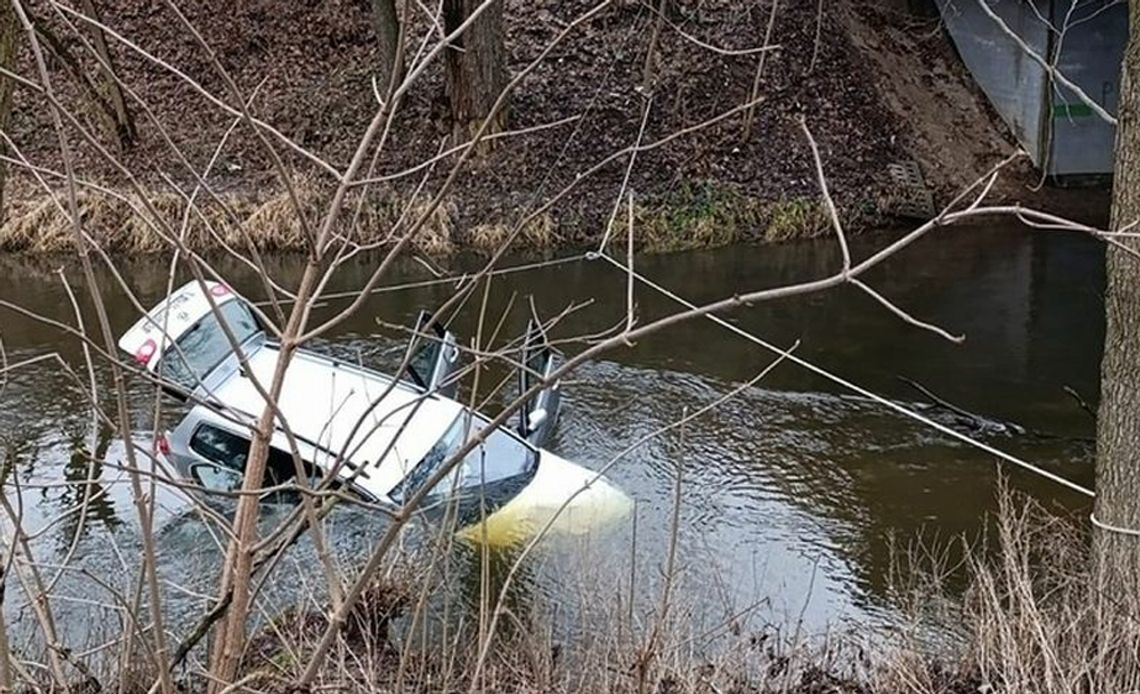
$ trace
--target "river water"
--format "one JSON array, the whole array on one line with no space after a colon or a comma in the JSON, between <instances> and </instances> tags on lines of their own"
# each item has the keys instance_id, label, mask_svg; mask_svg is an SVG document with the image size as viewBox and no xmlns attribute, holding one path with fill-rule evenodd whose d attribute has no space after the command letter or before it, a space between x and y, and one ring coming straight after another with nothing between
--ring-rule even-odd
<instances>
[{"instance_id":1,"label":"river water","mask_svg":"<svg viewBox=\"0 0 1140 694\"><path fill-rule=\"evenodd\" d=\"M888 411L792 364L782 364L766 379L690 425L636 448L608 476L636 501L634 517L539 554L524 574L523 589L557 603L585 571L616 594L632 582L636 601L650 603L658 588L668 545L678 464L682 477L677 542L679 579L695 609L754 606L754 619L776 625L796 623L814 631L889 623L896 617L889 590L893 541L979 535L994 504L999 469L992 457ZM796 354L887 397L921 408L930 399L899 378L908 378L991 423L1011 421L1055 437L1026 436L960 419L946 410L923 410L939 421L972 430L980 439L1091 487L1093 422L1063 389L1070 386L1095 407L1102 336L1103 249L1089 239L1002 227L942 230L873 270L866 281L914 315L967 337L961 346L906 324L852 287L740 309L725 315L732 323L782 346L801 341ZM93 645L93 614L115 615L115 599L103 583L127 588L139 555L138 522L120 472L96 468L104 489L81 526L75 515L59 516L82 496L77 485L90 473L78 450L91 438L91 420L79 386L55 363L43 362L11 373L0 396L0 446L9 497L18 500L31 527L40 529L31 544L45 566L75 557L52 591L63 634ZM551 449L595 469L638 438L706 404L760 373L773 356L708 321L698 319L586 363L564 386L564 414ZM817 241L637 258L638 270L696 302L823 276L840 263L834 242ZM598 332L622 320L626 304L625 276L601 261L583 260L495 278L487 312L496 317L510 304L503 334L518 335L531 308L546 317L587 301L556 329L555 338ZM201 610L216 574L220 553L210 532L179 495L159 490L158 543L170 629L176 634ZM420 307L434 308L450 294L447 286L378 294L318 346L381 369L399 362L402 340L376 321L411 325ZM0 297L62 321L74 320L61 280L50 263L2 259ZM54 351L83 374L79 344L58 330L0 308L0 333L9 363ZM331 534L345 563L367 551L382 523L357 510L334 517ZM123 260L123 277L147 303L164 294L166 266L157 259ZM1010 484L1060 509L1080 510L1086 499L1024 471L1009 469ZM303 546L287 563L262 609L270 612L315 578ZM641 321L676 310L675 304L647 289L635 294ZM376 259L361 259L343 270L332 291L360 287ZM154 395L142 384L133 384L134 418L145 429L150 423ZM138 317L127 301L112 298L110 321L119 333ZM477 297L459 313L453 327L461 336L473 335L478 317ZM5 604L6 616L15 624L31 623L26 601L17 590ZM258 286L245 267L223 262L220 267L235 286L252 291ZM301 259L277 256L269 265L286 283L300 275ZM853 254L862 258L890 237L875 234L854 240ZM399 283L426 276L421 266L409 263L388 279ZM108 461L122 458L122 444L103 436ZM456 258L447 270L471 269L474 263ZM78 272L66 267L64 273L79 290Z\"/></svg>"}]
</instances>

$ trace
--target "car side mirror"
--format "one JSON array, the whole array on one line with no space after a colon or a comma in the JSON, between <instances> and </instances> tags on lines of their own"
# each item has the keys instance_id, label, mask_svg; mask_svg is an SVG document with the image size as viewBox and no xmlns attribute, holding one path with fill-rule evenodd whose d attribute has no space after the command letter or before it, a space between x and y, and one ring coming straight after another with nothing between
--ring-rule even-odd
<instances>
[{"instance_id":1,"label":"car side mirror","mask_svg":"<svg viewBox=\"0 0 1140 694\"><path fill-rule=\"evenodd\" d=\"M529 432L533 432L539 428L547 419L548 415L546 409L542 408L538 408L530 413L527 418L527 427Z\"/></svg>"}]
</instances>

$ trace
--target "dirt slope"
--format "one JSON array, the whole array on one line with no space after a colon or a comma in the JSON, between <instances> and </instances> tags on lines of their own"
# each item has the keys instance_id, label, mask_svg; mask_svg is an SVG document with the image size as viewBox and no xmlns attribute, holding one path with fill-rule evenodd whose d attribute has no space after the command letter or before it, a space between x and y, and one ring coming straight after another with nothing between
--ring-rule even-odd
<instances>
[{"instance_id":1,"label":"dirt slope","mask_svg":"<svg viewBox=\"0 0 1140 694\"><path fill-rule=\"evenodd\" d=\"M903 134L903 147L920 165L938 200L947 201L1019 147L1016 141L970 76L936 18L918 17L906 10L904 0L852 0L844 4L840 16L849 41L872 66L882 103L894 113ZM1004 171L992 193L994 201L1017 202L1096 222L1105 221L1109 202L1109 187L1069 189L1048 185L1026 159Z\"/></svg>"},{"instance_id":2,"label":"dirt slope","mask_svg":"<svg viewBox=\"0 0 1140 694\"><path fill-rule=\"evenodd\" d=\"M833 192L853 224L879 222L877 204L890 189L887 163L914 157L941 198L974 176L1011 147L997 121L960 75L952 52L937 28L859 0L845 0L820 16L814 2L780 2L759 93L766 98L746 139L740 115L639 154L630 178L643 214L682 236L701 223L739 226L734 238L761 236L794 211L804 231L819 230L819 218L796 206L818 196L808 147L796 120L803 115L818 139ZM689 0L669 2L647 93L641 84L655 12L646 4L624 0L574 30L524 79L511 99L509 126L521 130L572 118L562 125L508 139L457 179L447 221L459 239L476 227L513 222L525 207L548 199L614 150L634 143L648 97L647 143L724 113L748 100L759 56L740 52L761 45L771 4L733 0ZM340 169L346 165L376 106L371 82L374 42L365 0L193 0L179 5L260 118ZM121 77L152 113L134 106L141 138L121 156L124 163L157 190L194 179L166 142L170 139L193 168L202 171L233 120L200 93L237 103L209 56L165 4L144 0L104 2L105 23L188 76L183 79L114 39L111 46ZM433 65L408 95L386 145L374 161L374 174L394 174L435 154L446 131L442 73ZM560 31L595 4L590 0L506 0L507 50L511 74L521 72ZM624 157L582 182L551 211L556 237L566 244L596 237L604 226L625 171ZM218 189L262 195L275 186L266 146L241 126L229 138L209 179ZM18 89L10 134L25 156L38 165L59 169L58 149L42 99L28 88ZM94 148L76 139L81 174L122 188L126 181ZM64 103L86 112L74 80L57 60L52 77ZM317 180L312 166L278 142L276 152L295 175ZM421 182L419 174L393 180L385 189L407 193ZM37 10L66 41L66 23L45 6ZM708 220L655 212L673 206L708 215ZM450 160L444 159L426 181L427 191L440 182ZM419 37L432 28L421 16L411 24ZM26 59L23 74L34 74Z\"/></svg>"}]
</instances>

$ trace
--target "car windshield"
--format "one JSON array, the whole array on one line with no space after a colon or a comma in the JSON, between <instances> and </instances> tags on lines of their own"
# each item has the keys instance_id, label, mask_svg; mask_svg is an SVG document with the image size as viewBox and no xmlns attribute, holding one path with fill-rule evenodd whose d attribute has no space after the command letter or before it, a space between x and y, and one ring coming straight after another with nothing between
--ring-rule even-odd
<instances>
[{"instance_id":1,"label":"car windshield","mask_svg":"<svg viewBox=\"0 0 1140 694\"><path fill-rule=\"evenodd\" d=\"M194 390L206 375L215 368L233 351L231 345L218 321L217 313L212 312L200 320L180 337L174 346L167 351L159 365L158 372L163 379L176 384L187 390ZM248 308L240 300L232 300L218 307L220 312L239 345L261 330Z\"/></svg>"},{"instance_id":2,"label":"car windshield","mask_svg":"<svg viewBox=\"0 0 1140 694\"><path fill-rule=\"evenodd\" d=\"M537 462L537 451L505 429L496 428L464 457L452 479L452 489L463 490L491 484L532 473ZM424 486L463 445L489 423L485 417L469 412L461 413L431 450L393 490L390 495L395 502L403 503Z\"/></svg>"}]
</instances>

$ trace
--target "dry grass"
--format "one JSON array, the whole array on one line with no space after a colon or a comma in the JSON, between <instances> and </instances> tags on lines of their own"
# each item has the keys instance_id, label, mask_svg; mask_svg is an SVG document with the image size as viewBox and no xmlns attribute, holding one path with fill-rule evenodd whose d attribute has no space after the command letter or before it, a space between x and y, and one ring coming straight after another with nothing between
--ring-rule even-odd
<instances>
[{"instance_id":1,"label":"dry grass","mask_svg":"<svg viewBox=\"0 0 1140 694\"><path fill-rule=\"evenodd\" d=\"M290 252L306 250L306 228L311 234L321 222L333 190L307 177L298 177L292 182L293 196L279 186L257 191L242 190L222 193L218 198L200 195L189 210L186 196L166 186L148 190L145 203L137 196L84 187L77 198L84 232L110 253L129 254L158 253L172 248L177 237L190 249L205 252L225 247ZM687 185L661 199L635 205L635 247L640 251L659 253L719 247L754 240L773 242L816 237L828 231L828 220L820 204L812 199L762 201L710 182ZM413 250L432 256L448 255L461 247L488 255L501 246L514 227L506 221L482 223L457 234L457 204L449 199L428 213L430 199L424 195L409 196L390 189L372 189L364 196L351 193L334 233L356 244L381 247L392 244L426 213L426 220L412 241ZM53 255L73 252L73 234L64 191L27 190L14 185L10 205L0 229L0 250L35 255ZM565 242L558 232L560 221L547 213L528 223L511 245L519 251L550 251ZM624 236L624 211L616 222L615 239Z\"/></svg>"},{"instance_id":2,"label":"dry grass","mask_svg":"<svg viewBox=\"0 0 1140 694\"><path fill-rule=\"evenodd\" d=\"M1088 537L1073 522L1053 516L1032 501L1017 502L1004 494L998 521L996 558L988 561L973 553L969 559L971 586L966 597L965 612L971 643L967 661L979 680L1002 691L1060 694L1131 692L1140 690L1140 610L1129 596L1107 593L1099 588Z\"/></svg>"},{"instance_id":3,"label":"dry grass","mask_svg":"<svg viewBox=\"0 0 1140 694\"><path fill-rule=\"evenodd\" d=\"M900 574L910 576L901 595L905 611L915 618L892 657L881 663L875 691L938 692L1002 692L1010 694L1104 694L1140 691L1140 611L1133 599L1099 589L1085 520L1054 515L1031 499L1016 497L1002 489L993 537L976 545L966 545L960 565L948 567L947 552L909 552L910 561ZM945 578L956 571L968 584L962 597L946 589Z\"/></svg>"},{"instance_id":4,"label":"dry grass","mask_svg":"<svg viewBox=\"0 0 1140 694\"><path fill-rule=\"evenodd\" d=\"M226 247L280 251L306 250L306 228L312 232L320 223L332 191L304 177L293 181L294 198L284 189L255 192L226 192L217 199L200 196L189 210L186 197L168 188L154 188L145 195L150 208L134 195L120 195L90 188L79 191L78 202L83 231L110 253L132 254L153 253L173 248L175 236L196 251L208 251ZM74 238L64 190L45 193L41 190L13 196L0 229L0 250L47 255L73 252ZM383 246L394 242L426 211L430 201L422 197L409 198L392 190L376 190L350 199L335 231L357 243ZM413 249L437 256L453 252L454 204L446 201L431 212L413 239Z\"/></svg>"},{"instance_id":5,"label":"dry grass","mask_svg":"<svg viewBox=\"0 0 1140 694\"><path fill-rule=\"evenodd\" d=\"M548 214L543 214L526 224L512 243L514 248L526 251L544 251L554 249L561 240L555 230L555 220ZM464 247L486 254L491 254L500 248L514 230L514 226L507 223L490 223L475 226L468 231L464 243Z\"/></svg>"}]
</instances>

